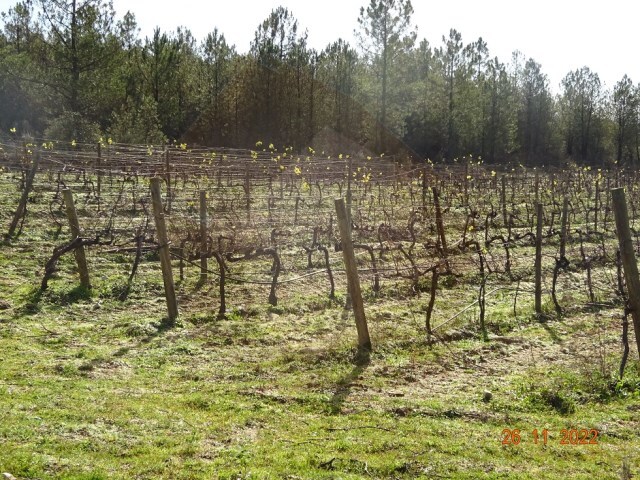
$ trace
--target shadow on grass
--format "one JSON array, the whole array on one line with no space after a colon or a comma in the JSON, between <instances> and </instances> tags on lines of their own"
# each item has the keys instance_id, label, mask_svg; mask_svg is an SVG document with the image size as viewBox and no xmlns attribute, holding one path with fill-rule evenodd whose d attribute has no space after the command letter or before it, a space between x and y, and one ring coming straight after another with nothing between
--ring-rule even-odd
<instances>
[{"instance_id":1,"label":"shadow on grass","mask_svg":"<svg viewBox=\"0 0 640 480\"><path fill-rule=\"evenodd\" d=\"M24 317L31 317L36 316L42 312L44 308L57 307L62 309L69 304L91 299L93 295L91 290L81 286L43 289L33 286L17 294L20 298L20 305L14 314L14 320ZM77 367L80 372L87 372L125 356L131 351L142 347L176 326L176 323L165 317L149 324L150 328L143 335L139 336L135 343L119 347L111 353L105 356L92 359ZM63 344L72 337L67 333L58 333L50 331L43 325L48 335L42 335L43 337L50 336L57 336ZM86 321L91 317L90 313Z\"/></svg>"},{"instance_id":2,"label":"shadow on grass","mask_svg":"<svg viewBox=\"0 0 640 480\"><path fill-rule=\"evenodd\" d=\"M329 402L330 412L332 414L340 414L344 403L350 394L354 382L359 379L370 363L370 351L363 349L359 349L351 362L354 366L352 370L348 374L338 381L335 392Z\"/></svg>"},{"instance_id":3,"label":"shadow on grass","mask_svg":"<svg viewBox=\"0 0 640 480\"><path fill-rule=\"evenodd\" d=\"M545 321L544 322L540 322L540 324L547 332L554 343L561 343L562 339L560 338L556 332L556 330Z\"/></svg>"},{"instance_id":4,"label":"shadow on grass","mask_svg":"<svg viewBox=\"0 0 640 480\"><path fill-rule=\"evenodd\" d=\"M39 313L41 309L41 302L43 295L43 291L38 288L34 288L25 295L23 305L17 310L18 314L24 315L28 315L32 314Z\"/></svg>"},{"instance_id":5,"label":"shadow on grass","mask_svg":"<svg viewBox=\"0 0 640 480\"><path fill-rule=\"evenodd\" d=\"M43 301L46 300L56 306L65 306L73 304L77 302L90 299L92 295L91 290L85 287L79 285L69 290L65 289L55 289L51 288L44 290L34 286L30 291L25 294L23 298L24 302L18 312L25 315L40 313Z\"/></svg>"},{"instance_id":6,"label":"shadow on grass","mask_svg":"<svg viewBox=\"0 0 640 480\"><path fill-rule=\"evenodd\" d=\"M108 364L112 359L124 357L126 355L133 349L134 350L144 345L148 344L156 338L162 335L175 326L175 323L170 322L168 318L165 317L156 327L154 332L139 339L135 345L131 345L120 347L109 356L92 359L79 367L79 370L84 371L90 371L104 364Z\"/></svg>"}]
</instances>

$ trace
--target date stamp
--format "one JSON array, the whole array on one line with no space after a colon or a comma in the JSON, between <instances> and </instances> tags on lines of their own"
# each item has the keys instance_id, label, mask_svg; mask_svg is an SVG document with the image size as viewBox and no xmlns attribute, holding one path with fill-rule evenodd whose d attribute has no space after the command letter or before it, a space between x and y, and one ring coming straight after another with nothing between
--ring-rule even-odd
<instances>
[{"instance_id":1,"label":"date stamp","mask_svg":"<svg viewBox=\"0 0 640 480\"><path fill-rule=\"evenodd\" d=\"M535 444L547 445L553 443L561 445L597 445L599 432L597 429L561 429L557 438L552 433L549 429L534 429L530 432L526 432L519 429L515 429L503 428L501 445L518 445L524 442L531 441Z\"/></svg>"}]
</instances>

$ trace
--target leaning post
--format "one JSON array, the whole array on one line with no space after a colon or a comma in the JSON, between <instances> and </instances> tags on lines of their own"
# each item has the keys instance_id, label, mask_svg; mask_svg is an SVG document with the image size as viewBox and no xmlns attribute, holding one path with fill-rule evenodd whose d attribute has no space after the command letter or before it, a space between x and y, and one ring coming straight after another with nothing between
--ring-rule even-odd
<instances>
[{"instance_id":1,"label":"leaning post","mask_svg":"<svg viewBox=\"0 0 640 480\"><path fill-rule=\"evenodd\" d=\"M73 194L70 189L67 188L62 190L68 220L72 238L73 239L80 237L80 231L78 218L73 198ZM87 289L91 287L85 251L83 246L80 246L75 249L74 253L80 277L81 286Z\"/></svg>"},{"instance_id":2,"label":"leaning post","mask_svg":"<svg viewBox=\"0 0 640 480\"><path fill-rule=\"evenodd\" d=\"M615 188L611 190L613 204L613 208L615 215L616 229L627 288L629 305L633 321L638 352L640 357L640 280L635 253L634 246L629 225L629 218L624 188Z\"/></svg>"},{"instance_id":3,"label":"leaning post","mask_svg":"<svg viewBox=\"0 0 640 480\"><path fill-rule=\"evenodd\" d=\"M173 323L178 315L178 310L172 271L170 254L167 234L166 229L165 216L162 203L161 196L160 184L162 180L156 177L151 180L151 192L154 215L159 245L159 252L161 263L165 293L167 304L169 321Z\"/></svg>"},{"instance_id":4,"label":"leaning post","mask_svg":"<svg viewBox=\"0 0 640 480\"><path fill-rule=\"evenodd\" d=\"M365 315L361 289L357 271L357 267L349 225L349 219L345 202L343 198L335 199L335 205L340 231L343 255L346 270L348 285L348 291L350 295L353 309L358 336L358 344L360 349L371 350L372 347Z\"/></svg>"},{"instance_id":5,"label":"leaning post","mask_svg":"<svg viewBox=\"0 0 640 480\"><path fill-rule=\"evenodd\" d=\"M9 239L13 236L18 225L23 216L26 214L26 209L29 195L31 191L40 160L40 153L36 149L32 167L27 176L26 180L19 204L9 228L6 238Z\"/></svg>"}]
</instances>

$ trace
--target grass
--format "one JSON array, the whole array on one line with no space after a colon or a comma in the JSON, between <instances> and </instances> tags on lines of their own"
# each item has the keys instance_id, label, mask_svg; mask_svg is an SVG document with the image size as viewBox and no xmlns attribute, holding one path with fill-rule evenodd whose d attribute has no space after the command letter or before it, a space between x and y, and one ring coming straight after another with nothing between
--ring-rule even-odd
<instances>
[{"instance_id":1,"label":"grass","mask_svg":"<svg viewBox=\"0 0 640 480\"><path fill-rule=\"evenodd\" d=\"M633 346L624 380L615 377L620 356L618 341L620 308L568 309L564 319L535 320L525 281L513 316L513 290L501 290L487 297L488 342L481 341L474 307L435 332L444 341L429 342L423 333L427 293L412 295L408 281L383 281L380 296L374 296L368 283L363 282L374 351L365 356L356 351L354 319L342 309L344 285L338 284L336 301L302 283L278 290L279 306L267 305L267 286L230 285L230 310L225 318L217 319L217 284L211 281L197 288L197 270L190 266L178 288L180 316L176 326L168 327L158 262L152 255L144 259L126 302L118 300L128 275L129 256L107 259L88 252L94 287L88 291L77 287L71 255L62 259L59 273L44 293L37 289L46 255L53 249L55 228L28 216L23 236L0 247L0 299L0 470L21 479L123 479L138 478L303 479L418 478L617 479L640 475L640 367ZM477 298L477 287L471 275L440 283L432 324L444 323ZM597 429L597 445L561 445L562 429ZM503 444L505 429L521 431L520 444ZM550 431L547 445L533 443L533 429ZM584 292L565 289L573 302L584 304ZM561 281L576 282L569 274Z\"/></svg>"},{"instance_id":2,"label":"grass","mask_svg":"<svg viewBox=\"0 0 640 480\"><path fill-rule=\"evenodd\" d=\"M0 453L0 467L20 478L354 478L410 478L439 476L461 478L554 478L571 470L573 478L585 478L597 470L600 478L616 478L625 461L633 473L638 470L638 410L634 408L640 397L640 374L634 366L623 383L611 390L605 378L550 361L527 354L534 341L513 346L468 339L430 347L416 336L391 306L370 313L375 349L368 360L358 359L353 347L354 329L338 305L304 315L265 308L251 315L236 312L223 321L184 312L179 327L162 329L163 302L146 302L143 308L101 304L98 296L60 288L38 300L38 313L24 312L3 321L0 437L4 448ZM561 428L598 428L599 445L558 445ZM567 342L572 332L591 326L588 317L568 319L552 328L568 329L556 334L560 342ZM520 445L501 445L503 428L518 428L525 433ZM552 432L548 446L533 445L529 431L546 428ZM548 334L536 342L550 354L559 343ZM539 324L525 325L517 335L541 337ZM491 402L482 402L482 391L491 390ZM11 298L20 311L20 298Z\"/></svg>"}]
</instances>

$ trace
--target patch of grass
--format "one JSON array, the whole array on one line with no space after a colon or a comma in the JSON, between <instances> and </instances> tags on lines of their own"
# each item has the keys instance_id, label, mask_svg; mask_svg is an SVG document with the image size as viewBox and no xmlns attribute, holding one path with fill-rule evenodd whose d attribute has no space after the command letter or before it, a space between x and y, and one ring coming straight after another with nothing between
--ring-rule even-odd
<instances>
[{"instance_id":1,"label":"patch of grass","mask_svg":"<svg viewBox=\"0 0 640 480\"><path fill-rule=\"evenodd\" d=\"M73 286L65 285L54 283L42 293L41 298L46 300L54 305L63 306L90 299L92 296L92 290L79 285Z\"/></svg>"},{"instance_id":2,"label":"patch of grass","mask_svg":"<svg viewBox=\"0 0 640 480\"><path fill-rule=\"evenodd\" d=\"M612 376L604 375L597 371L586 369L578 372L561 368L529 371L517 380L518 390L527 406L534 411L553 410L562 415L569 415L576 412L577 406L592 402L605 403L626 397L640 398L640 379L637 375L637 366L634 366L624 379L616 381Z\"/></svg>"}]
</instances>

